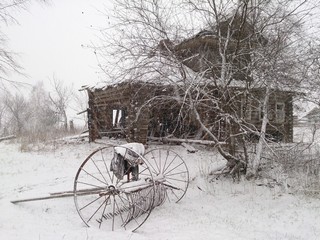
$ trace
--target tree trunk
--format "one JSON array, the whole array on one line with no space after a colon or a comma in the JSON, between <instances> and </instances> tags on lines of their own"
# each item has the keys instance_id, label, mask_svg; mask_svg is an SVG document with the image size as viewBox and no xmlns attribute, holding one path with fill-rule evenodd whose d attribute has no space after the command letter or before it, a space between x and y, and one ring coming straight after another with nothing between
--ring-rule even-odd
<instances>
[{"instance_id":1,"label":"tree trunk","mask_svg":"<svg viewBox=\"0 0 320 240\"><path fill-rule=\"evenodd\" d=\"M218 138L208 129L202 121L198 112L194 105L193 105L191 100L190 100L192 107L193 112L195 115L196 120L197 120L201 127L212 139L215 143L218 151L228 162L237 162L238 160L238 159L229 153L224 150L222 146L221 142L219 142Z\"/></svg>"},{"instance_id":2,"label":"tree trunk","mask_svg":"<svg viewBox=\"0 0 320 240\"><path fill-rule=\"evenodd\" d=\"M71 133L75 133L74 123L73 120L70 120L69 123L69 128Z\"/></svg>"},{"instance_id":3,"label":"tree trunk","mask_svg":"<svg viewBox=\"0 0 320 240\"><path fill-rule=\"evenodd\" d=\"M62 113L64 121L64 129L67 133L68 129L68 126L67 115L65 110L63 110Z\"/></svg>"},{"instance_id":4,"label":"tree trunk","mask_svg":"<svg viewBox=\"0 0 320 240\"><path fill-rule=\"evenodd\" d=\"M254 158L253 159L249 159L247 169L246 178L249 179L256 177L258 168L260 164L263 147L265 140L266 130L268 122L268 106L270 91L270 87L268 86L267 85L266 92L263 104L263 116L261 128L260 133L259 141L256 148L256 153Z\"/></svg>"}]
</instances>

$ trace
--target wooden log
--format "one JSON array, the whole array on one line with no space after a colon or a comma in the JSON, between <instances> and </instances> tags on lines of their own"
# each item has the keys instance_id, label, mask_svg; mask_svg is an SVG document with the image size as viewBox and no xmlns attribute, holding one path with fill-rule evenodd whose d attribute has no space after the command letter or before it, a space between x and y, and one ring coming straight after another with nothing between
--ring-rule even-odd
<instances>
[{"instance_id":1,"label":"wooden log","mask_svg":"<svg viewBox=\"0 0 320 240\"><path fill-rule=\"evenodd\" d=\"M225 170L227 167L227 163L222 163L218 165L213 168L209 173L209 175L214 175L219 174L224 171L225 171Z\"/></svg>"},{"instance_id":2,"label":"wooden log","mask_svg":"<svg viewBox=\"0 0 320 240\"><path fill-rule=\"evenodd\" d=\"M214 141L205 140L187 139L172 138L160 137L148 137L149 141L150 140L160 141L164 143L170 142L183 143L194 143L206 145L215 145L220 144L224 145L226 144L225 142L221 142L217 143Z\"/></svg>"},{"instance_id":3,"label":"wooden log","mask_svg":"<svg viewBox=\"0 0 320 240\"><path fill-rule=\"evenodd\" d=\"M10 135L8 136L2 137L0 138L0 142L6 140L8 140L16 138L16 136L14 135Z\"/></svg>"},{"instance_id":4,"label":"wooden log","mask_svg":"<svg viewBox=\"0 0 320 240\"><path fill-rule=\"evenodd\" d=\"M181 144L181 145L186 148L186 150L190 153L194 153L198 151L197 149L196 149L192 146L184 142Z\"/></svg>"},{"instance_id":5,"label":"wooden log","mask_svg":"<svg viewBox=\"0 0 320 240\"><path fill-rule=\"evenodd\" d=\"M71 139L84 139L89 137L89 134L83 134L89 131L85 131L83 132L79 135L68 138Z\"/></svg>"},{"instance_id":6,"label":"wooden log","mask_svg":"<svg viewBox=\"0 0 320 240\"><path fill-rule=\"evenodd\" d=\"M77 113L77 115L84 114L82 113L87 113L88 112L87 108L86 110L84 110L80 112Z\"/></svg>"}]
</instances>

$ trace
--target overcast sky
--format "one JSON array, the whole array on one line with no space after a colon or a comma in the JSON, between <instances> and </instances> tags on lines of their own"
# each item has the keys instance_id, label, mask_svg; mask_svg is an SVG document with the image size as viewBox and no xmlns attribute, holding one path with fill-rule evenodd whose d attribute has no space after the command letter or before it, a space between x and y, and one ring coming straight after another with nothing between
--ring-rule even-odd
<instances>
[{"instance_id":1,"label":"overcast sky","mask_svg":"<svg viewBox=\"0 0 320 240\"><path fill-rule=\"evenodd\" d=\"M26 11L18 12L14 14L20 24L7 26L5 30L9 38L9 45L12 50L20 54L19 61L28 77L25 77L14 74L10 76L11 80L20 81L33 84L39 81L43 81L48 85L50 79L54 75L59 79L71 84L73 82L75 89L79 88L83 85L93 85L102 80L106 80L97 67L97 62L93 50L86 47L91 42L98 43L97 39L98 29L108 26L108 20L103 13L106 8L111 10L111 3L107 0L52 0L52 4L46 5L35 3ZM318 13L308 20L310 27L315 25L314 19L319 23Z\"/></svg>"},{"instance_id":2,"label":"overcast sky","mask_svg":"<svg viewBox=\"0 0 320 240\"><path fill-rule=\"evenodd\" d=\"M99 0L54 0L50 5L34 4L28 8L28 12L16 12L15 16L19 22L19 25L10 25L6 27L5 31L9 39L9 46L12 51L19 53L19 61L28 77L25 77L14 74L10 76L11 79L33 84L39 81L43 81L48 85L49 79L53 77L54 73L57 78L69 83L73 83L76 89L87 84L91 85L97 83L101 77L93 51L83 46L87 46L91 42L97 41L97 30L106 24L107 19L100 11L106 8L111 8L109 1Z\"/></svg>"}]
</instances>

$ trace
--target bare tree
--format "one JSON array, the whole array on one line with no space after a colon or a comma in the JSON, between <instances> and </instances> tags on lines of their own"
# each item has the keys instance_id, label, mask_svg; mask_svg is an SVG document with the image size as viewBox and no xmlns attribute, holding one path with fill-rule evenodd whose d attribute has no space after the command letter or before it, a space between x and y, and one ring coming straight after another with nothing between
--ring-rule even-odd
<instances>
[{"instance_id":1,"label":"bare tree","mask_svg":"<svg viewBox=\"0 0 320 240\"><path fill-rule=\"evenodd\" d=\"M73 106L70 106L70 109L74 110L77 114L78 115L77 119L82 121L83 123L83 128L86 129L87 129L87 125L86 127L88 121L87 118L87 114L84 113L87 113L88 105L87 96L85 92L83 91L78 91L80 92L76 92L73 96Z\"/></svg>"},{"instance_id":2,"label":"bare tree","mask_svg":"<svg viewBox=\"0 0 320 240\"><path fill-rule=\"evenodd\" d=\"M6 109L4 98L5 97L0 97L0 132L2 135L3 127L3 126Z\"/></svg>"},{"instance_id":3,"label":"bare tree","mask_svg":"<svg viewBox=\"0 0 320 240\"><path fill-rule=\"evenodd\" d=\"M310 39L303 30L303 22L310 17L310 13L317 5L308 5L307 1L291 1L287 0L273 1L252 0L238 1L187 1L115 0L114 27L107 28L102 38L104 46L95 48L101 62L101 67L113 81L141 81L173 85L175 89L172 96L158 95L148 101L146 105L154 100L165 100L178 102L181 109L177 116L177 123L186 118L186 114L192 114L203 132L215 142L219 151L228 161L231 168L238 168L239 164L249 164L248 177L255 176L258 168L263 146L266 142L266 127L269 123L268 116L268 104L271 94L278 90L290 90L295 91L304 87L307 91L310 86L309 77L316 75L312 70L319 55L309 55L310 49L315 46L315 39ZM246 138L249 134L257 136L259 142L257 155L249 161L246 151ZM244 110L255 107L261 116L260 129L248 121L239 109L240 104ZM213 131L216 127L226 130L228 149L224 148L217 133ZM237 145L243 146L243 156L238 156L235 151ZM254 95L255 88L262 92L258 98ZM252 105L252 101L259 102L259 106ZM212 116L214 112L215 117L209 120L207 116ZM111 31L120 30L115 34Z\"/></svg>"},{"instance_id":4,"label":"bare tree","mask_svg":"<svg viewBox=\"0 0 320 240\"><path fill-rule=\"evenodd\" d=\"M10 95L8 92L6 96L5 103L6 107L9 113L10 122L11 123L7 126L11 128L11 132L16 134L20 136L24 133L25 127L25 123L28 121L30 114L27 107L28 105L26 100L24 96L20 94Z\"/></svg>"},{"instance_id":5,"label":"bare tree","mask_svg":"<svg viewBox=\"0 0 320 240\"><path fill-rule=\"evenodd\" d=\"M61 131L59 124L59 113L49 96L49 92L46 91L42 82L40 82L33 86L28 96L24 96L21 92L17 92L14 94L10 94L7 90L3 102L0 102L0 117L2 125L1 130L7 134L15 135L30 143L35 143L39 141L46 141L46 140L61 136L65 131Z\"/></svg>"},{"instance_id":6,"label":"bare tree","mask_svg":"<svg viewBox=\"0 0 320 240\"><path fill-rule=\"evenodd\" d=\"M19 11L23 10L27 10L28 6L34 1L32 0L2 0L0 3L0 88L6 89L6 83L14 84L18 83L15 81L10 79L9 76L10 73L15 72L22 74L23 69L20 65L17 60L17 54L8 47L7 42L9 41L2 29L10 24L17 24L18 22L15 16ZM43 0L33 0L39 2L47 2L49 1Z\"/></svg>"},{"instance_id":7,"label":"bare tree","mask_svg":"<svg viewBox=\"0 0 320 240\"><path fill-rule=\"evenodd\" d=\"M49 97L49 93L45 90L43 82L39 82L33 86L28 99L28 107L30 114L30 120L27 125L29 134L34 135L46 135L43 133L48 132L52 133L58 129L57 125L59 120L57 111L54 105Z\"/></svg>"},{"instance_id":8,"label":"bare tree","mask_svg":"<svg viewBox=\"0 0 320 240\"><path fill-rule=\"evenodd\" d=\"M49 97L51 101L54 105L58 113L62 120L64 128L67 132L68 128L68 121L67 112L66 112L69 105L71 99L73 95L73 91L72 87L65 86L61 80L60 80L54 75L52 79L52 83L53 91L49 96Z\"/></svg>"}]
</instances>

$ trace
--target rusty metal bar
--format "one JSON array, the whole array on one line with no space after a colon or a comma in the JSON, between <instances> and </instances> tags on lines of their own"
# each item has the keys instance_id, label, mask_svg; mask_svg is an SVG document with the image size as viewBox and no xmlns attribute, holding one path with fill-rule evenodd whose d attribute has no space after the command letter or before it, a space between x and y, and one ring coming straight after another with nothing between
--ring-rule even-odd
<instances>
[{"instance_id":1,"label":"rusty metal bar","mask_svg":"<svg viewBox=\"0 0 320 240\"><path fill-rule=\"evenodd\" d=\"M68 191L51 193L50 194L49 196L38 197L34 198L29 198L13 200L10 202L14 204L17 203L33 201L36 201L52 199L61 198L72 197L76 194L77 195L84 195L99 194L102 190L103 192L104 188L95 188L93 189L84 189L76 192L72 191Z\"/></svg>"}]
</instances>

